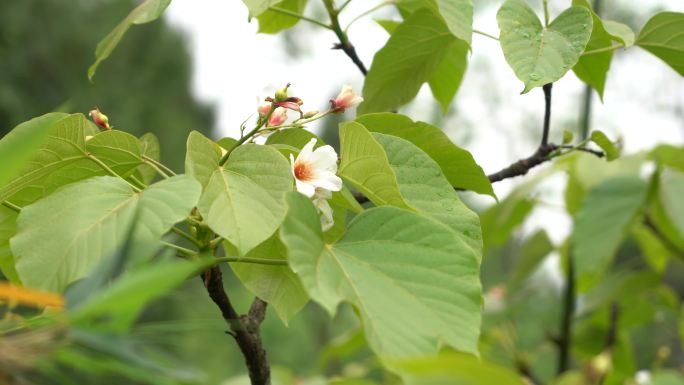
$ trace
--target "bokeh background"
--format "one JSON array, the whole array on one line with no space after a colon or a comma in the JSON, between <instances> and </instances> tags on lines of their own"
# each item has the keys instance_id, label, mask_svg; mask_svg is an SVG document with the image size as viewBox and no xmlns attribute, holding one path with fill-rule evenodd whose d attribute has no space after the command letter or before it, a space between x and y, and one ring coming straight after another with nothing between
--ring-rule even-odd
<instances>
[{"instance_id":1,"label":"bokeh background","mask_svg":"<svg viewBox=\"0 0 684 385\"><path fill-rule=\"evenodd\" d=\"M85 75L97 43L137 4L131 0L4 0L0 2L0 134L4 134L19 123L49 111L84 112L98 105L110 118L115 127L138 135L153 131L161 140L162 160L177 171L182 171L187 133L195 129L215 138L238 135L240 124L254 113L260 100L290 81L292 93L304 99L306 110L324 109L345 83L360 91L364 78L342 52L330 49L335 41L333 33L304 22L277 36L257 33L257 21L248 22L248 11L240 0L174 0L161 21L132 27L112 56L100 66L92 84ZM469 150L486 172L494 172L537 148L543 112L543 96L540 88L521 96L522 86L506 63L497 42L475 34L469 69L455 101L445 115L426 89L400 112L442 127L457 144ZM613 138L622 137L625 153L634 153L662 142L684 144L684 79L653 56L634 48L615 54L603 102L593 93L589 127L603 130ZM244 372L243 361L220 316L198 282L190 282L148 310L136 330L140 339L159 346L205 373L207 384L221 383ZM264 341L273 365L293 368L297 375L342 373L362 376L379 372L377 362L363 346L363 336L355 331L356 322L351 308L343 308L332 322L322 310L311 303L286 327L271 313L264 326ZM498 282L506 274L524 239L543 227L556 245L562 242L570 230L570 221L563 209L563 177L553 177L534 192L541 203L510 239L490 251L483 266L483 278L488 294L488 307L496 306ZM521 306L529 321L529 330L518 331L534 340L547 321L555 323L562 281L557 256L549 258L536 276L544 296ZM558 142L564 129L581 133L586 87L571 73L555 85L551 137ZM637 31L651 15L661 10L684 11L682 0L602 0L602 16L626 23ZM349 35L367 66L389 36L372 19L400 18L391 7L385 7L353 24ZM476 0L475 28L497 35L495 14L501 1ZM239 309L247 309L251 297L226 271L230 293ZM339 117L332 117L310 127L334 145ZM342 16L343 24L381 1L354 0ZM465 199L480 212L495 203L493 199L464 192ZM497 183L494 190L502 200L523 178ZM306 14L325 21L322 5L312 0ZM667 342L649 341L653 347L644 351L644 363ZM567 0L550 0L555 15L569 4ZM681 364L681 349L674 348L670 364ZM684 277L680 265L672 267L672 281Z\"/></svg>"}]
</instances>

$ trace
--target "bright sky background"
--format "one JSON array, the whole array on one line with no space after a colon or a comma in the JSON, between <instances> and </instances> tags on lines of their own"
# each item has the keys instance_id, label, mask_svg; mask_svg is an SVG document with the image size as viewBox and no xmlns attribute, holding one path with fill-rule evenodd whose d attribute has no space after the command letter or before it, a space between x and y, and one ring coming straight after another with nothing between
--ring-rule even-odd
<instances>
[{"instance_id":1,"label":"bright sky background","mask_svg":"<svg viewBox=\"0 0 684 385\"><path fill-rule=\"evenodd\" d=\"M305 110L326 109L328 100L347 82L360 92L363 82L361 74L342 52L330 49L336 38L331 32L301 21L288 37L293 44L286 44L281 36L256 34L257 22L247 23L248 11L240 0L208 0L198 1L179 0L171 2L166 19L186 32L194 60L193 87L197 97L216 106L218 117L216 129L224 136L237 136L240 123L255 111L258 101L290 81L292 93L305 100ZM531 155L540 137L543 112L543 96L541 88L520 96L523 86L505 61L498 42L475 34L469 69L454 104L446 117L435 122L437 106L426 87L422 90L417 101L402 110L416 120L432 121L442 127L456 143L468 149L487 173L497 171L517 159ZM654 56L635 47L625 52L616 52L606 89L604 105L597 101L594 105L593 128L602 130L612 137L624 136L625 153L633 153L662 142L684 143L684 79ZM563 129L575 130L584 85L571 73L555 84L553 98L552 141L559 142ZM388 36L372 19L377 18L399 18L391 7L387 7L355 23L349 35L363 60L369 68L374 53L383 46ZM547 226L553 239L560 241L569 231L569 219L559 209L537 212L527 227ZM684 0L605 0L607 4L619 7L638 7L644 21L659 8L684 12ZM476 12L475 28L498 35L495 14L500 2L495 2L493 6ZM355 0L342 14L342 24L381 1ZM496 193L502 198L522 178L495 184ZM550 189L556 192L545 198L560 204L562 183L552 182ZM570 0L551 0L552 13L557 15ZM311 16L320 11L319 1L311 0L306 13ZM293 58L284 49L295 46L299 53ZM493 202L486 197L482 202Z\"/></svg>"}]
</instances>

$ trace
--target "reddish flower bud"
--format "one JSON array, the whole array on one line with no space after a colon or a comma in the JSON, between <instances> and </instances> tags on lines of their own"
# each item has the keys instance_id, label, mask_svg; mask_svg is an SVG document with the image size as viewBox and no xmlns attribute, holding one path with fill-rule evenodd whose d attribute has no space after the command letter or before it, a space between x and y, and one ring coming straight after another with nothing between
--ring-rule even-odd
<instances>
[{"instance_id":1,"label":"reddish flower bud","mask_svg":"<svg viewBox=\"0 0 684 385\"><path fill-rule=\"evenodd\" d=\"M287 119L287 111L285 108L279 107L274 110L274 111L271 115L268 121L267 126L278 126L284 123Z\"/></svg>"},{"instance_id":2,"label":"reddish flower bud","mask_svg":"<svg viewBox=\"0 0 684 385\"><path fill-rule=\"evenodd\" d=\"M346 109L351 108L359 104L363 101L363 98L355 93L350 85L345 85L342 90L335 99L330 100L332 110L339 113L344 112Z\"/></svg>"},{"instance_id":3,"label":"reddish flower bud","mask_svg":"<svg viewBox=\"0 0 684 385\"><path fill-rule=\"evenodd\" d=\"M105 130L111 130L112 128L109 123L108 117L104 114L97 108L95 108L89 112L89 115L95 124L96 124L101 128Z\"/></svg>"}]
</instances>

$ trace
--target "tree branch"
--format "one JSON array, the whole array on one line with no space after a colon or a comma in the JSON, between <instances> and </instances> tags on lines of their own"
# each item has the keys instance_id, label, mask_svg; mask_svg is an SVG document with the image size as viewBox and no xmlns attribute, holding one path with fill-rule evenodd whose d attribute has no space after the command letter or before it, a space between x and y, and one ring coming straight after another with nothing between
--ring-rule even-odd
<instances>
[{"instance_id":1,"label":"tree branch","mask_svg":"<svg viewBox=\"0 0 684 385\"><path fill-rule=\"evenodd\" d=\"M568 263L564 295L564 304L561 322L561 334L558 340L558 346L559 352L557 368L557 374L561 374L568 370L570 366L570 352L572 341L572 322L575 310L575 298L576 294L575 287L575 277L574 264L572 254L568 254Z\"/></svg>"},{"instance_id":2,"label":"tree branch","mask_svg":"<svg viewBox=\"0 0 684 385\"><path fill-rule=\"evenodd\" d=\"M548 142L550 127L551 109L552 95L552 91L553 83L550 83L543 86L543 89L545 97L545 112L543 126L543 130L542 139L541 143L540 148L546 146Z\"/></svg>"},{"instance_id":3,"label":"tree branch","mask_svg":"<svg viewBox=\"0 0 684 385\"><path fill-rule=\"evenodd\" d=\"M343 51L353 62L364 76L366 75L368 71L364 64L359 57L354 46L350 41L347 35L340 25L338 17L340 10L335 8L333 0L323 0L327 12L330 18L331 24L330 26L340 41L334 45L332 49L338 49Z\"/></svg>"},{"instance_id":4,"label":"tree branch","mask_svg":"<svg viewBox=\"0 0 684 385\"><path fill-rule=\"evenodd\" d=\"M221 312L224 319L229 324L230 330L229 334L234 337L245 359L252 385L270 385L270 368L260 335L260 326L265 317L266 303L258 298L254 299L248 314L240 316L235 310L224 288L221 270L217 265L202 273L201 277L209 295Z\"/></svg>"},{"instance_id":5,"label":"tree branch","mask_svg":"<svg viewBox=\"0 0 684 385\"><path fill-rule=\"evenodd\" d=\"M528 171L537 166L549 160L549 155L560 147L556 145L552 144L547 144L539 147L533 155L527 158L519 160L507 167L495 173L488 175L490 182L493 183L506 179L527 174Z\"/></svg>"}]
</instances>

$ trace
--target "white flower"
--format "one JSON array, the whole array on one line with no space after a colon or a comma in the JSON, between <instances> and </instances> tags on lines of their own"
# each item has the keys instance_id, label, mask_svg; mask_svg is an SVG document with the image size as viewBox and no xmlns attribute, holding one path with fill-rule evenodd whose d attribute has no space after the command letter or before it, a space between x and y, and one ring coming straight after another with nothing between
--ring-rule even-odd
<instances>
[{"instance_id":1,"label":"white flower","mask_svg":"<svg viewBox=\"0 0 684 385\"><path fill-rule=\"evenodd\" d=\"M335 99L331 100L332 109L336 112L342 112L346 109L351 108L361 103L364 99L360 96L355 93L350 85L345 85L341 91Z\"/></svg>"},{"instance_id":2,"label":"white flower","mask_svg":"<svg viewBox=\"0 0 684 385\"><path fill-rule=\"evenodd\" d=\"M313 150L317 140L313 137L303 148L295 160L291 153L290 157L291 161L292 173L295 179L297 191L311 198L315 195L317 188L330 191L340 191L342 187L342 180L336 175L337 169L337 155L334 149L328 145L322 146Z\"/></svg>"},{"instance_id":3,"label":"white flower","mask_svg":"<svg viewBox=\"0 0 684 385\"><path fill-rule=\"evenodd\" d=\"M332 193L328 190L318 188L312 200L312 202L320 214L320 221L323 233L329 230L334 226L333 211L327 200L332 197Z\"/></svg>"}]
</instances>

